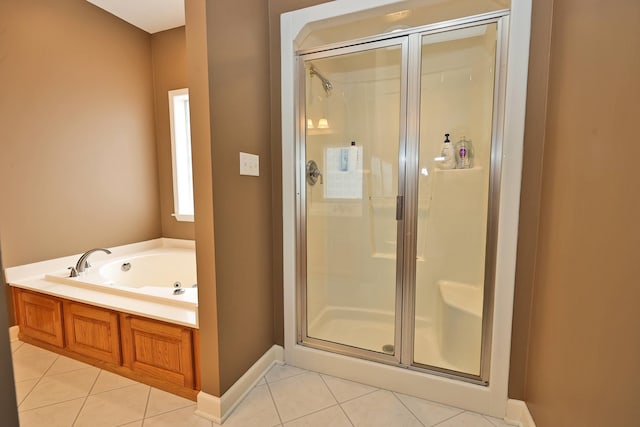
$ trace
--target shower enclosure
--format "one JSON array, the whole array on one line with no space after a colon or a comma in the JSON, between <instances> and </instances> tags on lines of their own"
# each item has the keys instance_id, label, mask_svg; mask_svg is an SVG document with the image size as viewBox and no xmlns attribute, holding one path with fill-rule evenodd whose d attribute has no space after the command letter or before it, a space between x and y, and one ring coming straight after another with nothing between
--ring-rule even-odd
<instances>
[{"instance_id":1,"label":"shower enclosure","mask_svg":"<svg viewBox=\"0 0 640 427\"><path fill-rule=\"evenodd\" d=\"M508 15L501 11L434 25L402 30L363 40L298 52L297 225L298 344L416 370L425 370L482 384L488 382L495 268L498 201L501 174L503 77L501 73Z\"/></svg>"}]
</instances>

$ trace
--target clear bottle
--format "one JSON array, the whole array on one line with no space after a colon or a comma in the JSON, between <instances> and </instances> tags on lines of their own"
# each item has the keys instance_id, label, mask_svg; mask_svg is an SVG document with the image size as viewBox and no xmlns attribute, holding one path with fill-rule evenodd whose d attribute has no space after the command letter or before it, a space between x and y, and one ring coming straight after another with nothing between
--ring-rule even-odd
<instances>
[{"instance_id":1,"label":"clear bottle","mask_svg":"<svg viewBox=\"0 0 640 427\"><path fill-rule=\"evenodd\" d=\"M437 166L441 169L454 169L456 165L454 150L451 143L449 138L450 134L446 132L445 139L442 145L440 156L436 158Z\"/></svg>"},{"instance_id":2,"label":"clear bottle","mask_svg":"<svg viewBox=\"0 0 640 427\"><path fill-rule=\"evenodd\" d=\"M474 154L473 145L471 140L467 140L465 136L456 143L455 149L456 167L458 169L468 169L473 168L473 162Z\"/></svg>"}]
</instances>

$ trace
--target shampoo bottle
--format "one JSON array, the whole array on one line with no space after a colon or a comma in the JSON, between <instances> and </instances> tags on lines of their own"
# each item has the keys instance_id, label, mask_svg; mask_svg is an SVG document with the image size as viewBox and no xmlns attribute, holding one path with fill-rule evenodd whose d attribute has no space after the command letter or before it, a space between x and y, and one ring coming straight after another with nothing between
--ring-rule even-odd
<instances>
[{"instance_id":1,"label":"shampoo bottle","mask_svg":"<svg viewBox=\"0 0 640 427\"><path fill-rule=\"evenodd\" d=\"M442 169L451 169L455 168L456 161L455 160L454 150L451 143L449 139L449 133L445 133L445 139L442 145L440 157L436 159L438 159L438 166Z\"/></svg>"}]
</instances>

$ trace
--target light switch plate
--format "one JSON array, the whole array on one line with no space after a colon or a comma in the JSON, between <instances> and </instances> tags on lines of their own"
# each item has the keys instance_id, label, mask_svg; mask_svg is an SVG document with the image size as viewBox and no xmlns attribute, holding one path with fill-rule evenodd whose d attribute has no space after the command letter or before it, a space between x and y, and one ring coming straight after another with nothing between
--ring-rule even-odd
<instances>
[{"instance_id":1,"label":"light switch plate","mask_svg":"<svg viewBox=\"0 0 640 427\"><path fill-rule=\"evenodd\" d=\"M257 155L241 152L240 153L240 175L255 176L259 176L259 156Z\"/></svg>"}]
</instances>

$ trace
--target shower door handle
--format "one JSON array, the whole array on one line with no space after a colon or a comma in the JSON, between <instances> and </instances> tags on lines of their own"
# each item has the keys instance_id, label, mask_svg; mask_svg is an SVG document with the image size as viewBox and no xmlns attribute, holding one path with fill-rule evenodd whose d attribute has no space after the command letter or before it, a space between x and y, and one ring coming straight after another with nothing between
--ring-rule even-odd
<instances>
[{"instance_id":1,"label":"shower door handle","mask_svg":"<svg viewBox=\"0 0 640 427\"><path fill-rule=\"evenodd\" d=\"M399 221L403 219L404 202L403 198L404 199L402 195L398 195L396 198L396 220Z\"/></svg>"}]
</instances>

